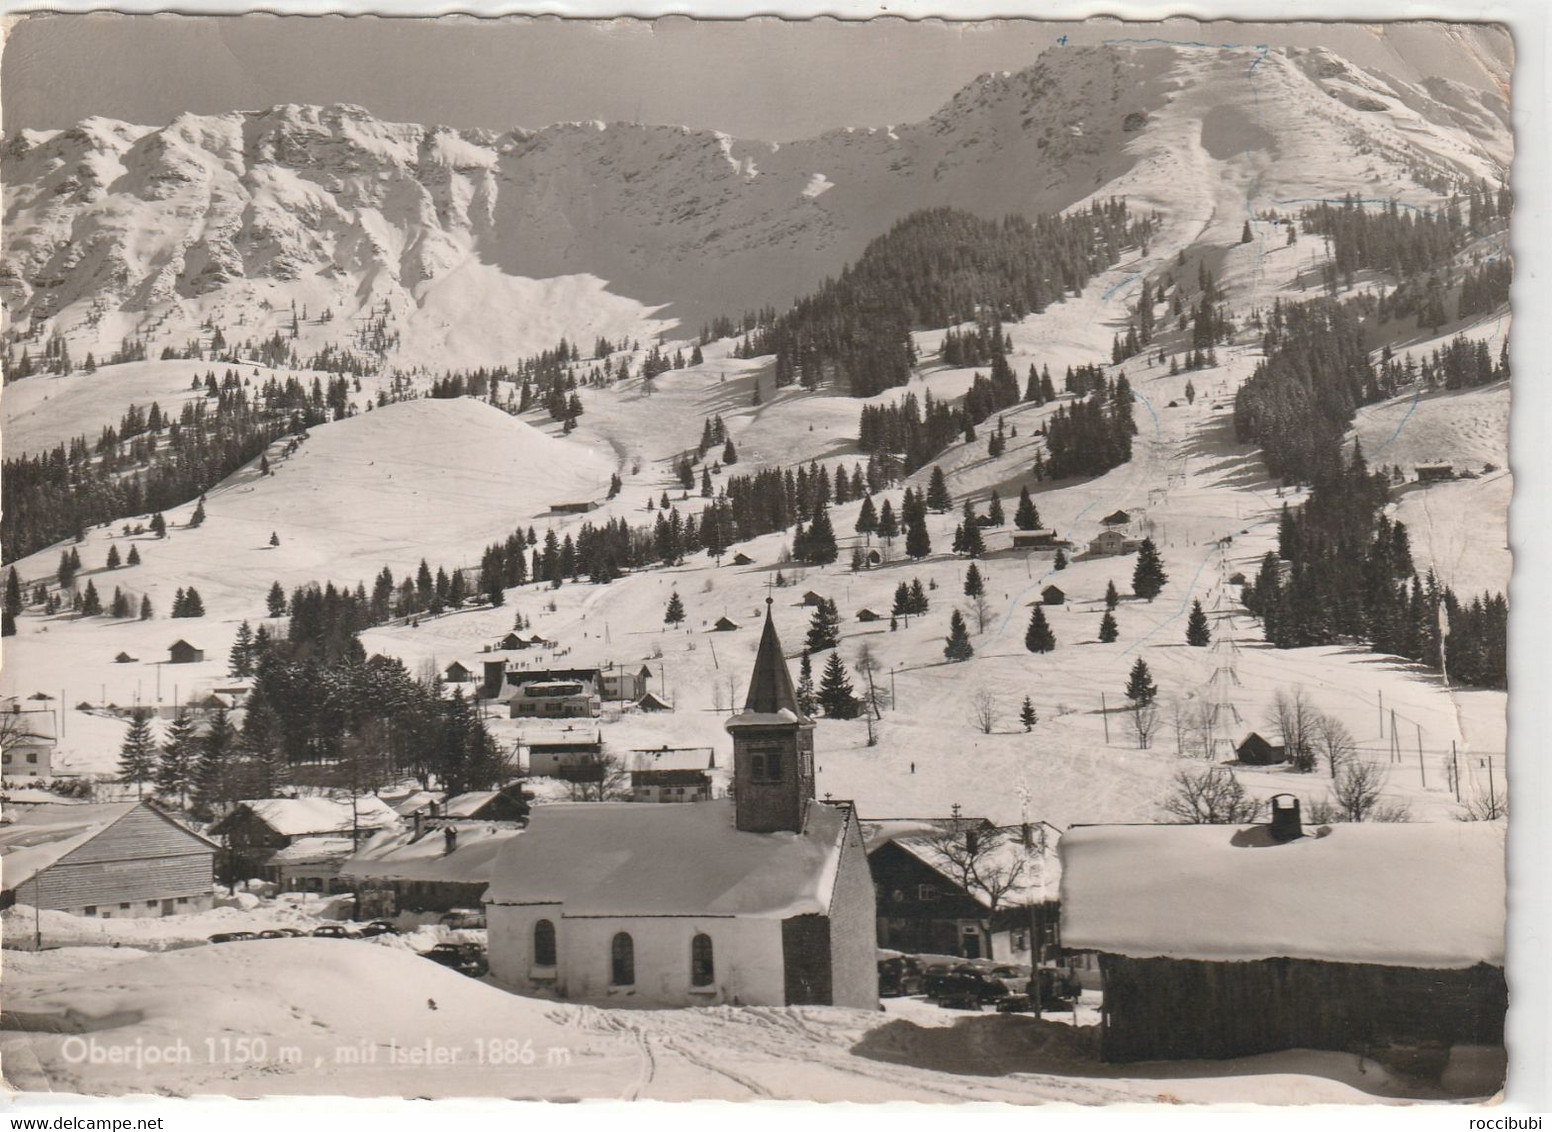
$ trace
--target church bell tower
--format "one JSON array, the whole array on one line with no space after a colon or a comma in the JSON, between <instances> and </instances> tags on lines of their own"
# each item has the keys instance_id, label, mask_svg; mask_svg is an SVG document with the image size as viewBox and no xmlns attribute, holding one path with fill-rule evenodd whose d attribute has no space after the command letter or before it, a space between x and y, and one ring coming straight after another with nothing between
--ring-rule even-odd
<instances>
[{"instance_id":1,"label":"church bell tower","mask_svg":"<svg viewBox=\"0 0 1552 1132\"><path fill-rule=\"evenodd\" d=\"M734 789L737 829L752 832L802 831L809 803L814 800L814 722L801 712L772 616L772 601L768 596L765 622L743 710L726 722L734 747Z\"/></svg>"}]
</instances>

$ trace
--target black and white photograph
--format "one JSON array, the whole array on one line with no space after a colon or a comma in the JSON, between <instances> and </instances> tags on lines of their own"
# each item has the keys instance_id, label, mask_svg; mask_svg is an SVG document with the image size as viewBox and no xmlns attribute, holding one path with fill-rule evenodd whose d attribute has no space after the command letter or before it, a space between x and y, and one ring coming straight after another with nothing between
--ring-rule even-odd
<instances>
[{"instance_id":1,"label":"black and white photograph","mask_svg":"<svg viewBox=\"0 0 1552 1132\"><path fill-rule=\"evenodd\" d=\"M1035 1106L1342 1105L1474 1112L1513 1091L1507 1017L1524 1005L1508 938L1510 825L1538 816L1515 788L1539 737L1509 724L1513 368L1546 362L1510 345L1518 203L1547 188L1515 180L1516 36L1495 22L425 18L59 13L10 16L0 70L3 667L0 671L0 1072L14 1113L38 1098L489 1098L507 1101L785 1101ZM1542 692L1516 667L1516 701Z\"/></svg>"}]
</instances>

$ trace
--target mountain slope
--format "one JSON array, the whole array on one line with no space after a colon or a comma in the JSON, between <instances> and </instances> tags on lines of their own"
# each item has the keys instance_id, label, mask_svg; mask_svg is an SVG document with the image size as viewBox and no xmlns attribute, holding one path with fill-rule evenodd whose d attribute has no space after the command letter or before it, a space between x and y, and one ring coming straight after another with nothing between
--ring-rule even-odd
<instances>
[{"instance_id":1,"label":"mountain slope","mask_svg":"<svg viewBox=\"0 0 1552 1132\"><path fill-rule=\"evenodd\" d=\"M1121 45L1050 50L1026 71L978 78L926 121L882 130L839 130L792 144L745 142L712 131L641 125L566 124L500 133L380 122L359 106L280 106L257 112L182 116L161 129L91 118L64 132L19 132L4 145L6 251L0 285L16 336L26 331L33 354L48 333L63 332L77 360L93 349L101 360L129 334L145 338L154 356L219 324L232 343L291 331L293 304L306 312L293 343L303 357L327 345L370 351L373 334L389 340L385 359L397 365L493 363L552 344L555 337L651 335L665 326L653 312L690 320L791 299L838 270L893 221L917 209L948 203L985 216L1059 210L1088 197L1121 193L1166 211L1185 241L1215 221L1237 231L1248 189L1267 204L1361 187L1426 203L1437 195L1412 177L1498 178L1512 151L1504 108L1495 96L1443 81L1415 85L1352 66L1329 52Z\"/></svg>"}]
</instances>

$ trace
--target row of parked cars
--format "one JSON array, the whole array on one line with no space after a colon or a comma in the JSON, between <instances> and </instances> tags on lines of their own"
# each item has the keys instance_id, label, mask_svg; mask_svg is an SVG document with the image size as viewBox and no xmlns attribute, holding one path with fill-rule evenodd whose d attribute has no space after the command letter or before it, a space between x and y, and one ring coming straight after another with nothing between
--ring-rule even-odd
<instances>
[{"instance_id":1,"label":"row of parked cars","mask_svg":"<svg viewBox=\"0 0 1552 1132\"><path fill-rule=\"evenodd\" d=\"M385 920L374 920L358 926L348 926L344 924L323 924L309 932L294 928L276 928L259 931L234 931L217 933L209 937L209 943L226 943L265 939L297 938L302 937L350 939L366 939L389 934L399 934L397 927ZM488 973L489 967L484 948L477 944L466 942L443 942L420 954L434 962L473 977L479 977Z\"/></svg>"},{"instance_id":2,"label":"row of parked cars","mask_svg":"<svg viewBox=\"0 0 1552 1132\"><path fill-rule=\"evenodd\" d=\"M947 960L936 956L931 962L913 955L885 954L879 958L880 995L887 997L923 997L945 1008L981 1010L989 1006L1001 1012L1052 1011L1070 1009L1082 991L1076 973L1069 969L1043 966L1036 969L1014 964L1000 964L985 960Z\"/></svg>"}]
</instances>

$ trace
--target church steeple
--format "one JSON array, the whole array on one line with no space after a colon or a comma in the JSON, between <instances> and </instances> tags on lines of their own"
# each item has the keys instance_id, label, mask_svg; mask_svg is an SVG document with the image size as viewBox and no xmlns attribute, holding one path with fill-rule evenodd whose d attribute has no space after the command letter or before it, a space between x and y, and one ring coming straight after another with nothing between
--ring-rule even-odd
<instances>
[{"instance_id":1,"label":"church steeple","mask_svg":"<svg viewBox=\"0 0 1552 1132\"><path fill-rule=\"evenodd\" d=\"M734 741L734 790L738 829L760 832L800 831L806 818L807 804L814 799L813 722L801 711L773 619L772 600L768 596L766 617L743 710L725 724Z\"/></svg>"}]
</instances>

